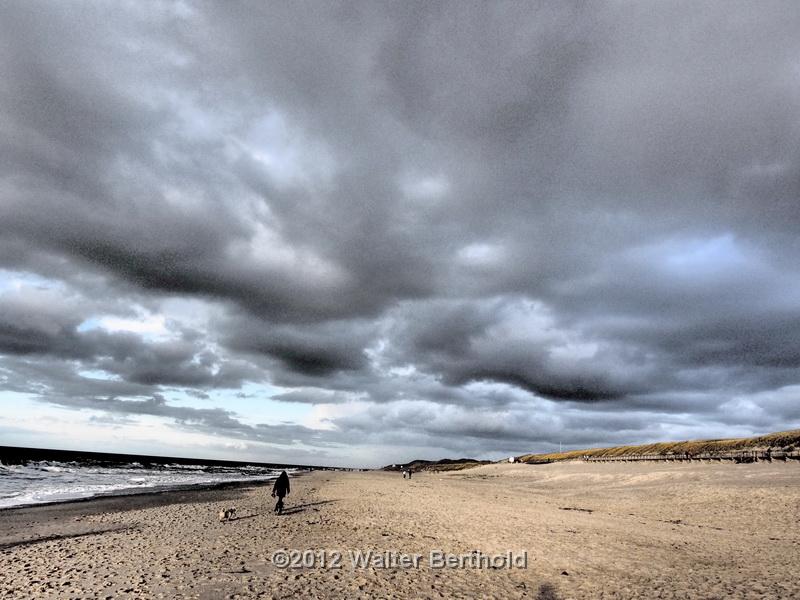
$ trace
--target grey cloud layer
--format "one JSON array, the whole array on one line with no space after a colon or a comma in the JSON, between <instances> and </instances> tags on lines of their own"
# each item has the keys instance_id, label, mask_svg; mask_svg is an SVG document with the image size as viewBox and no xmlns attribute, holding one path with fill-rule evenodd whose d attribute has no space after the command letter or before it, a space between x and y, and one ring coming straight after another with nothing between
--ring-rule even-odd
<instances>
[{"instance_id":1,"label":"grey cloud layer","mask_svg":"<svg viewBox=\"0 0 800 600\"><path fill-rule=\"evenodd\" d=\"M388 438L398 434L381 416L403 406L438 406L427 419L396 422L422 445L444 438L455 450L459 432L480 452L506 451L516 444L553 443L560 427L583 444L678 435L690 430L668 417L676 408L723 433L725 401L746 396L757 405L772 393L790 404L800 365L800 123L800 9L792 2L625 5L610 3L377 3L108 5L16 2L0 6L0 266L61 281L83 305L59 297L28 306L7 295L2 301L0 344L9 388L34 366L64 363L103 370L131 392L63 395L57 402L97 408L104 397L137 402L173 386L196 394L265 380L290 389L277 399L312 404L367 402L360 418ZM194 298L219 308L201 329L188 326L171 341L79 328L85 319L175 297ZM478 420L501 414L538 438L507 425L478 432L456 409ZM344 439L359 440L355 416L332 418ZM770 428L798 425L796 413L782 409ZM580 426L547 419L561 408ZM429 425L450 418L452 437ZM497 384L494 392L473 393L481 381Z\"/></svg>"},{"instance_id":2,"label":"grey cloud layer","mask_svg":"<svg viewBox=\"0 0 800 600\"><path fill-rule=\"evenodd\" d=\"M240 360L225 360L190 333L184 332L180 338L147 341L137 334L125 332L109 332L101 328L81 330L80 325L102 306L78 305L78 299L47 291L27 291L0 295L0 353L10 356L39 356L79 362L85 369L98 369L119 377L128 382L146 385L175 385L191 387L238 387L246 380L257 381L261 378L255 368Z\"/></svg>"}]
</instances>

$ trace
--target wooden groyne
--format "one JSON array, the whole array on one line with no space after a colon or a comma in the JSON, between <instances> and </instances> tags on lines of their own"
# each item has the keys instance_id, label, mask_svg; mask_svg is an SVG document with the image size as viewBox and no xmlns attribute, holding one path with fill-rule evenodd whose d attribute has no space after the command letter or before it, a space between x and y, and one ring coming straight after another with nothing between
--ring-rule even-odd
<instances>
[{"instance_id":1,"label":"wooden groyne","mask_svg":"<svg viewBox=\"0 0 800 600\"><path fill-rule=\"evenodd\" d=\"M588 462L604 462L673 461L716 461L720 462L727 461L735 463L744 463L782 461L795 460L800 461L800 451L796 450L790 452L780 451L768 450L747 450L691 453L655 454L633 454L614 456L585 456L581 459Z\"/></svg>"}]
</instances>

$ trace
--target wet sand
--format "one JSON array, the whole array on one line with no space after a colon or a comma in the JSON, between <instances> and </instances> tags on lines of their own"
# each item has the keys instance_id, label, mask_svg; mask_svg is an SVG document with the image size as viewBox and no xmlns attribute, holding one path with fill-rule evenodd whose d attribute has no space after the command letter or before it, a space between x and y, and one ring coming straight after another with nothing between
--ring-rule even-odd
<instances>
[{"instance_id":1,"label":"wet sand","mask_svg":"<svg viewBox=\"0 0 800 600\"><path fill-rule=\"evenodd\" d=\"M295 479L284 516L274 515L267 487L250 487L188 491L0 511L0 597L327 598L797 598L800 591L800 463L782 463L739 465L712 463L619 464L578 462L552 465L491 465L454 473L418 473L410 481L395 472L317 472ZM272 555L278 549L309 550L314 554L295 555L296 562L314 566L278 569ZM491 568L474 557L509 556L527 555L526 566ZM461 568L430 568L431 550L463 556ZM216 519L220 508L237 507L237 519L222 524ZM370 567L353 566L354 552L374 552ZM407 556L412 566L380 565Z\"/></svg>"}]
</instances>

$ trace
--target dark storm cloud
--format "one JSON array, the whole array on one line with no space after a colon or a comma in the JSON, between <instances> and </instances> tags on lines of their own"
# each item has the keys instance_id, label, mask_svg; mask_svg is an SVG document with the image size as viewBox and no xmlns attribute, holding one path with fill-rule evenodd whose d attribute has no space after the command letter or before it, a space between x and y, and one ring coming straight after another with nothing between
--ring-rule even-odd
<instances>
[{"instance_id":1,"label":"dark storm cloud","mask_svg":"<svg viewBox=\"0 0 800 600\"><path fill-rule=\"evenodd\" d=\"M287 387L275 399L314 405L364 401L363 413L330 419L343 437L356 440L371 426L382 436L423 446L441 439L459 450L459 434L485 452L551 441L562 430L575 444L691 435L690 419L717 431L741 431L748 423L730 423L726 401L779 406L780 419L753 417L751 430L799 424L791 406L800 367L800 139L800 11L794 3L384 3L80 5L21 2L0 5L0 267L59 281L74 296L29 303L6 300L0 318L0 344L9 388L37 365L100 370L116 380L86 386L140 385L137 399L176 385L201 399L209 388L236 388L251 380ZM154 313L174 298L194 301L212 316L172 311L169 341L81 326L88 319L143 305ZM103 393L81 393L81 380L69 377L70 398L101 398ZM425 418L410 418L398 405L425 409Z\"/></svg>"},{"instance_id":2,"label":"dark storm cloud","mask_svg":"<svg viewBox=\"0 0 800 600\"><path fill-rule=\"evenodd\" d=\"M3 357L0 361L0 377L2 377L3 389L24 394L39 395L44 399L57 398L66 400L70 398L81 398L85 396L124 397L137 397L152 393L154 388L142 384L109 378L82 377L75 363L47 357L26 358L16 357Z\"/></svg>"},{"instance_id":3,"label":"dark storm cloud","mask_svg":"<svg viewBox=\"0 0 800 600\"><path fill-rule=\"evenodd\" d=\"M551 316L539 306L523 299L496 299L483 302L433 303L422 309L413 306L398 321L401 325L394 337L403 358L413 361L430 372L441 374L449 384L459 385L472 381L490 380L512 384L544 397L592 401L621 397L634 391L638 383L632 380L633 370L614 372L613 365L593 348L590 356L571 356L570 345L583 341L569 332L559 331ZM559 350L567 350L562 357L558 355Z\"/></svg>"},{"instance_id":4,"label":"dark storm cloud","mask_svg":"<svg viewBox=\"0 0 800 600\"><path fill-rule=\"evenodd\" d=\"M336 372L363 369L367 364L365 350L376 333L374 325L368 322L348 321L329 321L322 324L311 324L300 328L239 315L224 320L219 324L225 346L239 352L274 357L287 369L303 375L318 377L328 376Z\"/></svg>"},{"instance_id":5,"label":"dark storm cloud","mask_svg":"<svg viewBox=\"0 0 800 600\"><path fill-rule=\"evenodd\" d=\"M146 385L171 385L191 387L238 387L246 380L257 381L263 379L263 375L245 361L224 359L199 340L182 339L148 340L137 334L126 332L109 332L100 328L83 330L79 327L93 310L102 310L103 306L93 306L80 303L81 298L67 298L50 290L28 291L21 293L0 295L0 353L11 356L56 358L71 361L79 361L84 369L98 369L132 383Z\"/></svg>"}]
</instances>

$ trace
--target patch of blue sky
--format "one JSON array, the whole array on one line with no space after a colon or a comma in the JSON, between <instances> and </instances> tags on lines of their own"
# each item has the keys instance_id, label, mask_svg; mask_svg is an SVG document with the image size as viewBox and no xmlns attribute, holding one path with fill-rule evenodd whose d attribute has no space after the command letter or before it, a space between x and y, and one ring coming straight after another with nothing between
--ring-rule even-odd
<instances>
[{"instance_id":1,"label":"patch of blue sky","mask_svg":"<svg viewBox=\"0 0 800 600\"><path fill-rule=\"evenodd\" d=\"M286 116L277 111L271 111L255 122L246 139L241 146L254 160L262 166L278 184L291 184L301 180L307 183L329 181L336 171L336 163L332 154L321 140L314 139L295 124L289 122Z\"/></svg>"},{"instance_id":2,"label":"patch of blue sky","mask_svg":"<svg viewBox=\"0 0 800 600\"><path fill-rule=\"evenodd\" d=\"M10 391L0 390L0 404L3 408L0 412L0 423L11 419L17 417L27 416L33 406L41 406L41 404L37 403L31 394Z\"/></svg>"},{"instance_id":3,"label":"patch of blue sky","mask_svg":"<svg viewBox=\"0 0 800 600\"><path fill-rule=\"evenodd\" d=\"M286 389L265 384L245 384L240 390L205 390L209 398L199 398L184 390L170 390L165 396L171 405L195 408L213 408L220 407L235 413L238 419L248 425L264 424L301 423L308 417L313 408L311 404L273 400L272 396L285 393Z\"/></svg>"},{"instance_id":4,"label":"patch of blue sky","mask_svg":"<svg viewBox=\"0 0 800 600\"><path fill-rule=\"evenodd\" d=\"M770 266L758 249L730 233L707 237L674 237L634 249L630 255L637 266L653 271L663 277L687 282L696 281L698 285L708 288L711 283L726 284L740 282L745 275L751 280L771 277Z\"/></svg>"},{"instance_id":5,"label":"patch of blue sky","mask_svg":"<svg viewBox=\"0 0 800 600\"><path fill-rule=\"evenodd\" d=\"M111 380L120 380L119 376L112 374L100 369L84 369L77 372L82 377L88 379Z\"/></svg>"},{"instance_id":6,"label":"patch of blue sky","mask_svg":"<svg viewBox=\"0 0 800 600\"><path fill-rule=\"evenodd\" d=\"M736 268L748 263L749 259L741 245L737 243L732 234L728 233L717 237L707 239L673 242L665 248L664 263L667 268L678 271L687 270L694 272L712 272Z\"/></svg>"},{"instance_id":7,"label":"patch of blue sky","mask_svg":"<svg viewBox=\"0 0 800 600\"><path fill-rule=\"evenodd\" d=\"M24 287L35 287L52 289L63 285L59 281L50 279L28 272L0 269L0 293L18 290Z\"/></svg>"},{"instance_id":8,"label":"patch of blue sky","mask_svg":"<svg viewBox=\"0 0 800 600\"><path fill-rule=\"evenodd\" d=\"M88 331L101 327L100 318L96 317L92 317L87 319L77 327L77 331L82 333Z\"/></svg>"}]
</instances>

